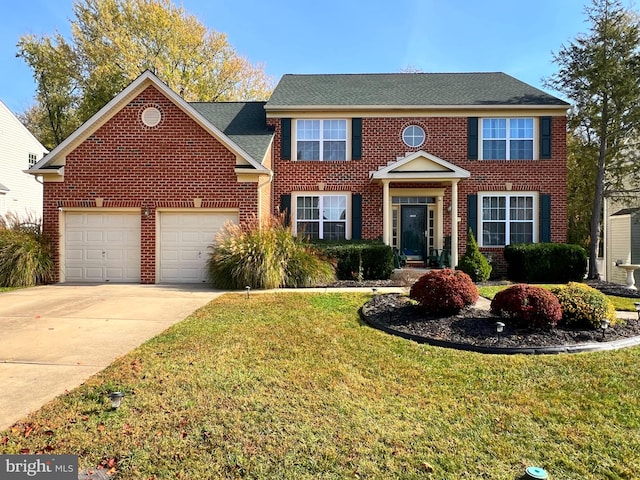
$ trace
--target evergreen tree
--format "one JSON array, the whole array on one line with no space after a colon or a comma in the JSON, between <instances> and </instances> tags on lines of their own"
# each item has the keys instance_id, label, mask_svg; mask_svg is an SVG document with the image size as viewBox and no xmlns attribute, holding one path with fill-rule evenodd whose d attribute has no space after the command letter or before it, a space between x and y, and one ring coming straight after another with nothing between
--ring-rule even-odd
<instances>
[{"instance_id":1,"label":"evergreen tree","mask_svg":"<svg viewBox=\"0 0 640 480\"><path fill-rule=\"evenodd\" d=\"M570 205L567 211L574 212L582 208L589 213L589 253L590 259L588 277L592 279L599 278L596 259L598 255L604 197L612 192L634 191L626 186L629 178L636 178L640 170L640 163L634 160L637 153L637 137L640 118L640 30L637 14L622 7L620 0L592 0L592 4L585 10L590 25L588 34L580 35L554 55L554 61L559 67L559 71L546 81L547 85L565 94L574 105L569 118L569 130L575 141L569 143L576 168L569 168L569 201L582 202L591 199L592 205ZM575 177L594 178L589 190L581 186L581 179ZM576 195L572 198L571 194L574 187Z\"/></svg>"}]
</instances>

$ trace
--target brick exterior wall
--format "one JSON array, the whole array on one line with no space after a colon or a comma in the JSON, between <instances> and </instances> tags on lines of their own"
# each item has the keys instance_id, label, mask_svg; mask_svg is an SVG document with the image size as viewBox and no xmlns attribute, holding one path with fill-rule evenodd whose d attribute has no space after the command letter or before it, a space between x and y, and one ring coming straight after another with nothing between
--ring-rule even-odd
<instances>
[{"instance_id":1,"label":"brick exterior wall","mask_svg":"<svg viewBox=\"0 0 640 480\"><path fill-rule=\"evenodd\" d=\"M458 182L459 242L459 254L463 255L466 244L467 222L467 195L488 191L506 191L506 183L512 183L512 191L532 191L551 195L551 242L566 242L566 116L553 117L552 130L552 158L547 160L523 161L481 161L467 160L467 117L443 117L402 118L362 118L362 160L318 162L281 160L280 151L280 118L271 118L267 121L275 130L274 149L274 210L278 212L280 196L295 191L319 191L318 184L324 184L324 191L349 191L362 194L362 238L373 239L381 237L383 230L381 209L383 192L382 185L372 184L369 179L369 172L374 171L408 152L423 150L471 172L471 178ZM410 124L417 124L423 127L427 137L425 143L418 148L408 148L401 139L403 129ZM443 205L451 204L451 190L448 183L392 184L390 188L425 188L447 186ZM506 272L502 248L483 248L484 252L492 255L497 272ZM444 214L444 236L450 235L451 228L450 216Z\"/></svg>"},{"instance_id":2,"label":"brick exterior wall","mask_svg":"<svg viewBox=\"0 0 640 480\"><path fill-rule=\"evenodd\" d=\"M469 171L472 177L458 182L459 255L465 250L467 225L467 195L479 192L505 192L507 183L511 183L513 192L532 191L551 195L551 242L566 242L566 117L553 117L552 159L524 161L472 161L467 159L467 118L450 116L430 117L371 117L362 119L362 160L320 162L283 160L280 155L281 119L271 118L266 121L276 131L272 150L264 164L274 172L273 183L264 178L258 183L237 181L234 155L154 87L148 87L66 156L64 182L44 182L44 233L52 240L55 263L60 266L59 208L89 207L100 211L94 199L103 198L103 208L126 207L150 210L149 217L141 215L141 283L155 283L156 255L156 208L194 208L193 199L200 198L204 208L231 208L238 209L240 222L280 212L280 196L295 191L346 191L362 195L362 237L366 239L380 238L383 232L382 215L383 186L370 182L369 173L413 151L422 150ZM403 129L410 124L421 124L427 135L425 143L418 148L408 148L401 139ZM391 183L391 188L415 188L418 196L421 189L445 187L444 207L451 204L451 189L448 182L441 182ZM155 106L162 111L162 122L155 127L144 126L140 115L147 106ZM483 248L484 252L491 254L498 272L505 271L503 248ZM451 234L450 216L445 213L443 237Z\"/></svg>"},{"instance_id":3,"label":"brick exterior wall","mask_svg":"<svg viewBox=\"0 0 640 480\"><path fill-rule=\"evenodd\" d=\"M150 208L150 217L141 216L141 283L155 283L156 207L194 208L193 199L201 197L204 208L238 208L240 221L245 221L258 213L258 183L238 183L234 169L236 160L234 155L154 87L148 87L93 134L66 156L64 183L44 183L44 219L45 233L52 240L55 262L59 267L59 207L95 207L95 198L104 198L103 208L121 207ZM146 106L155 106L162 111L162 123L151 128L144 125L139 117ZM271 208L269 196L263 192L263 208Z\"/></svg>"}]
</instances>

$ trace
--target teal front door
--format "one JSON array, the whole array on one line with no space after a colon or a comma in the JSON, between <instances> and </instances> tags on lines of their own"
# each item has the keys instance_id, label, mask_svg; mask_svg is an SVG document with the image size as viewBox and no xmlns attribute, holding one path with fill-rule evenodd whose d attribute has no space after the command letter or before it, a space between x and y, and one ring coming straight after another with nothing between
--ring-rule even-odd
<instances>
[{"instance_id":1,"label":"teal front door","mask_svg":"<svg viewBox=\"0 0 640 480\"><path fill-rule=\"evenodd\" d=\"M427 205L403 205L401 208L401 236L400 240L402 252L409 261L424 261L426 254L425 233L427 229Z\"/></svg>"}]
</instances>

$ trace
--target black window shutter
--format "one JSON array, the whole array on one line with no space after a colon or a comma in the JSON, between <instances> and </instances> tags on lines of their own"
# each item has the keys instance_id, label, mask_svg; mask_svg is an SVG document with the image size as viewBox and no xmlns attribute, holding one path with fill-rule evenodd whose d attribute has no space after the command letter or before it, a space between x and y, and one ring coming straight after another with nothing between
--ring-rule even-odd
<instances>
[{"instance_id":1,"label":"black window shutter","mask_svg":"<svg viewBox=\"0 0 640 480\"><path fill-rule=\"evenodd\" d=\"M287 195L281 195L280 200L280 211L284 216L285 224L290 226L291 216L291 195L289 194Z\"/></svg>"},{"instance_id":2,"label":"black window shutter","mask_svg":"<svg viewBox=\"0 0 640 480\"><path fill-rule=\"evenodd\" d=\"M351 144L352 160L361 160L362 156L362 118L352 118L352 140Z\"/></svg>"},{"instance_id":3,"label":"black window shutter","mask_svg":"<svg viewBox=\"0 0 640 480\"><path fill-rule=\"evenodd\" d=\"M478 127L478 117L468 117L468 160L478 160L478 144L479 140Z\"/></svg>"},{"instance_id":4,"label":"black window shutter","mask_svg":"<svg viewBox=\"0 0 640 480\"><path fill-rule=\"evenodd\" d=\"M551 146L552 148L552 117L546 116L548 117L540 117L540 159L551 159L552 155Z\"/></svg>"},{"instance_id":5,"label":"black window shutter","mask_svg":"<svg viewBox=\"0 0 640 480\"><path fill-rule=\"evenodd\" d=\"M352 232L351 239L362 239L362 194L352 194L352 210L351 214L352 222Z\"/></svg>"},{"instance_id":6,"label":"black window shutter","mask_svg":"<svg viewBox=\"0 0 640 480\"><path fill-rule=\"evenodd\" d=\"M478 239L477 230L477 206L478 198L476 194L471 194L467 196L467 228L471 230L474 236L479 243L481 241Z\"/></svg>"},{"instance_id":7,"label":"black window shutter","mask_svg":"<svg viewBox=\"0 0 640 480\"><path fill-rule=\"evenodd\" d=\"M540 230L539 241L549 243L547 242L551 242L551 196L548 194L540 194L539 199L540 203L539 208L539 216Z\"/></svg>"},{"instance_id":8,"label":"black window shutter","mask_svg":"<svg viewBox=\"0 0 640 480\"><path fill-rule=\"evenodd\" d=\"M285 160L291 160L291 118L281 118L281 158Z\"/></svg>"}]
</instances>

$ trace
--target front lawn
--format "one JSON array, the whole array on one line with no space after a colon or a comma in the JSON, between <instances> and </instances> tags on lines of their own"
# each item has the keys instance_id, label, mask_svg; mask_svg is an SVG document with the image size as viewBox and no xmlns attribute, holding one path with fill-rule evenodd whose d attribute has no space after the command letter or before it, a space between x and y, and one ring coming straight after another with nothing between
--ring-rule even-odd
<instances>
[{"instance_id":1,"label":"front lawn","mask_svg":"<svg viewBox=\"0 0 640 480\"><path fill-rule=\"evenodd\" d=\"M577 355L541 356L487 356L421 345L376 331L360 323L357 311L369 298L363 294L279 293L223 296L117 362L84 385L54 401L13 428L0 433L0 453L37 452L79 454L82 469L102 463L120 473L117 479L281 478L286 479L396 478L409 479L519 479L528 465L545 467L553 479L628 479L640 477L640 349ZM126 393L122 408L111 412L105 394L118 389Z\"/></svg>"}]
</instances>

